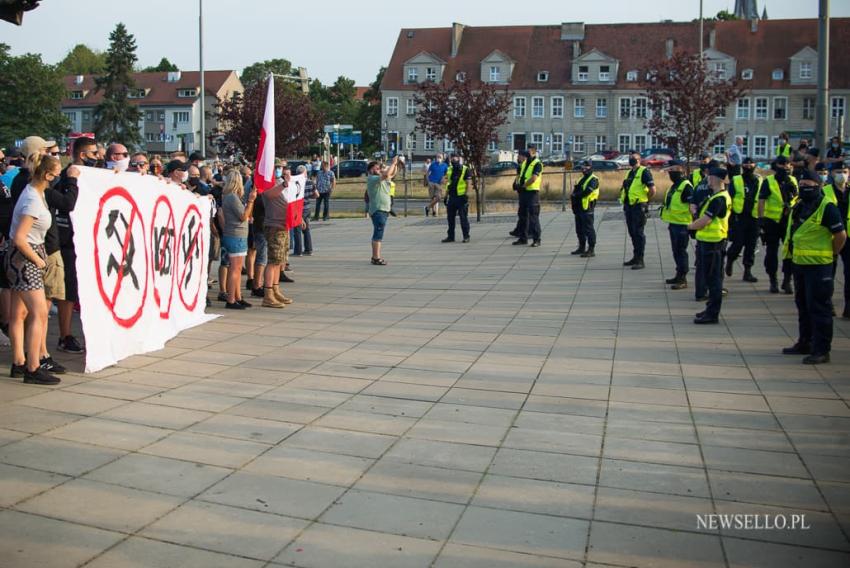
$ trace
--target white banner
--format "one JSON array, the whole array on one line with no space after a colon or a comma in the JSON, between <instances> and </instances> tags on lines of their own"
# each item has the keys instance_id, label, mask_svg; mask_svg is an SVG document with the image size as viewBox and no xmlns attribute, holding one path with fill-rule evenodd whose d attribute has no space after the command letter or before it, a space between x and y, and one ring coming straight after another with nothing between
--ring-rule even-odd
<instances>
[{"instance_id":1,"label":"white banner","mask_svg":"<svg viewBox=\"0 0 850 568\"><path fill-rule=\"evenodd\" d=\"M72 214L81 317L86 343L86 372L95 372L130 356L160 349L179 332L216 318L205 313L210 232L211 201L151 176L81 167L78 202Z\"/></svg>"}]
</instances>

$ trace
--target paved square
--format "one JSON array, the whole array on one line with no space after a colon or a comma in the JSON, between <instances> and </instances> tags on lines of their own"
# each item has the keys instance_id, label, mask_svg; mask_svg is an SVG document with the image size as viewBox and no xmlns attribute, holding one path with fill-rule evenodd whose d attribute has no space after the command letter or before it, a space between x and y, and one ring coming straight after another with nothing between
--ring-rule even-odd
<instances>
[{"instance_id":1,"label":"paved square","mask_svg":"<svg viewBox=\"0 0 850 568\"><path fill-rule=\"evenodd\" d=\"M472 243L440 244L445 226L422 218L391 218L385 240L386 267L369 265L370 222L359 218L314 225L315 256L292 259L296 283L285 288L297 302L283 310L220 311L224 317L180 334L163 350L130 359L92 376L71 374L54 390L0 378L0 567L159 566L439 567L841 567L850 566L850 322L836 318L832 364L811 368L779 352L796 338L796 311L790 296L769 294L759 256L755 285L730 277L720 326L695 326L693 288L675 293L662 284L674 272L666 229L656 218L647 224L647 269L622 269L630 245L617 210L599 208L597 257L588 261L568 254L576 246L571 214L546 212L542 248L510 246L511 216L472 225ZM708 515L759 515L759 528L701 526L698 517ZM766 530L763 522L802 517L807 529ZM59 353L56 358L79 370L82 360ZM836 308L844 308L837 284Z\"/></svg>"}]
</instances>

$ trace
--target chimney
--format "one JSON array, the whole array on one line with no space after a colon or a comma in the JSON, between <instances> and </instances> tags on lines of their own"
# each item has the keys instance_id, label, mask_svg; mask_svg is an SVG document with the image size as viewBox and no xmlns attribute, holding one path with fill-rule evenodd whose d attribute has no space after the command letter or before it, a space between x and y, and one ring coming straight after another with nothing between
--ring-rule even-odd
<instances>
[{"instance_id":1,"label":"chimney","mask_svg":"<svg viewBox=\"0 0 850 568\"><path fill-rule=\"evenodd\" d=\"M750 25L751 33L756 33L758 30L758 18L754 18L750 20Z\"/></svg>"},{"instance_id":2,"label":"chimney","mask_svg":"<svg viewBox=\"0 0 850 568\"><path fill-rule=\"evenodd\" d=\"M461 42L464 29L465 25L456 22L452 24L452 38L451 53L451 57L456 57L458 53Z\"/></svg>"},{"instance_id":3,"label":"chimney","mask_svg":"<svg viewBox=\"0 0 850 568\"><path fill-rule=\"evenodd\" d=\"M666 40L665 49L665 54L667 59L671 59L673 55L674 45L674 40L669 38Z\"/></svg>"},{"instance_id":4,"label":"chimney","mask_svg":"<svg viewBox=\"0 0 850 568\"><path fill-rule=\"evenodd\" d=\"M82 85L84 80L84 76L82 75L76 75L74 81L75 85Z\"/></svg>"},{"instance_id":5,"label":"chimney","mask_svg":"<svg viewBox=\"0 0 850 568\"><path fill-rule=\"evenodd\" d=\"M581 54L581 45L580 41L575 40L577 41L573 41L572 52L573 50L573 59L577 59Z\"/></svg>"},{"instance_id":6,"label":"chimney","mask_svg":"<svg viewBox=\"0 0 850 568\"><path fill-rule=\"evenodd\" d=\"M716 33L714 29L709 30L709 39L708 46L711 50L715 48L716 37Z\"/></svg>"},{"instance_id":7,"label":"chimney","mask_svg":"<svg viewBox=\"0 0 850 568\"><path fill-rule=\"evenodd\" d=\"M563 41L583 41L585 37L585 26L583 22L561 23L561 35L560 39Z\"/></svg>"}]
</instances>

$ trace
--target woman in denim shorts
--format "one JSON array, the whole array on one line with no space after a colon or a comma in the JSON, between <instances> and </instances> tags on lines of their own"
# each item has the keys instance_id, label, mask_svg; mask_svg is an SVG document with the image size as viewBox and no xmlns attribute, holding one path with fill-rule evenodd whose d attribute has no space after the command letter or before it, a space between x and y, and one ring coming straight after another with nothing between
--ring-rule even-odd
<instances>
[{"instance_id":1,"label":"woman in denim shorts","mask_svg":"<svg viewBox=\"0 0 850 568\"><path fill-rule=\"evenodd\" d=\"M248 221L251 216L256 196L256 191L251 192L245 205L243 205L242 198L244 191L242 177L238 171L233 170L226 175L220 212L223 230L221 239L223 252L226 251L229 262L227 274L227 301L225 307L229 309L244 309L252 305L241 298L241 275L242 269L248 249Z\"/></svg>"}]
</instances>

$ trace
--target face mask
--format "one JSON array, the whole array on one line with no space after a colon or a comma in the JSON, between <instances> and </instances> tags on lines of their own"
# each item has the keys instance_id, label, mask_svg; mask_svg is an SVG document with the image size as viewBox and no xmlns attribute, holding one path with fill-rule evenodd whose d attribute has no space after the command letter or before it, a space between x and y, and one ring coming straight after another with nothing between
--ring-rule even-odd
<instances>
[{"instance_id":1,"label":"face mask","mask_svg":"<svg viewBox=\"0 0 850 568\"><path fill-rule=\"evenodd\" d=\"M821 181L821 182L825 183L828 179L828 175L824 174L823 174L819 176Z\"/></svg>"},{"instance_id":2,"label":"face mask","mask_svg":"<svg viewBox=\"0 0 850 568\"><path fill-rule=\"evenodd\" d=\"M121 172L126 171L129 166L129 157L116 161L108 161L106 165L107 169L116 169Z\"/></svg>"},{"instance_id":3,"label":"face mask","mask_svg":"<svg viewBox=\"0 0 850 568\"><path fill-rule=\"evenodd\" d=\"M633 167L638 163L636 158L632 158L634 157L630 158L629 159L629 165Z\"/></svg>"},{"instance_id":4,"label":"face mask","mask_svg":"<svg viewBox=\"0 0 850 568\"><path fill-rule=\"evenodd\" d=\"M780 168L775 171L775 175L776 179L781 181L786 179L788 174L787 175L787 171L783 168Z\"/></svg>"},{"instance_id":5,"label":"face mask","mask_svg":"<svg viewBox=\"0 0 850 568\"><path fill-rule=\"evenodd\" d=\"M839 184L844 184L847 180L847 174L841 173L835 173L833 177L834 177L834 181Z\"/></svg>"},{"instance_id":6,"label":"face mask","mask_svg":"<svg viewBox=\"0 0 850 568\"><path fill-rule=\"evenodd\" d=\"M186 183L188 179L188 171L185 171L181 173L181 181L182 183Z\"/></svg>"},{"instance_id":7,"label":"face mask","mask_svg":"<svg viewBox=\"0 0 850 568\"><path fill-rule=\"evenodd\" d=\"M837 149L839 146L839 144L835 143L833 143L832 145L832 149L833 148Z\"/></svg>"},{"instance_id":8,"label":"face mask","mask_svg":"<svg viewBox=\"0 0 850 568\"><path fill-rule=\"evenodd\" d=\"M804 201L809 202L813 200L817 197L818 193L818 186L805 185L807 186L800 186L800 198Z\"/></svg>"},{"instance_id":9,"label":"face mask","mask_svg":"<svg viewBox=\"0 0 850 568\"><path fill-rule=\"evenodd\" d=\"M743 176L746 177L752 177L754 174L754 168L743 168Z\"/></svg>"},{"instance_id":10,"label":"face mask","mask_svg":"<svg viewBox=\"0 0 850 568\"><path fill-rule=\"evenodd\" d=\"M275 167L274 174L277 179L278 178L282 177L282 168L280 167L276 168Z\"/></svg>"},{"instance_id":11,"label":"face mask","mask_svg":"<svg viewBox=\"0 0 850 568\"><path fill-rule=\"evenodd\" d=\"M680 182L683 178L684 177L682 172L674 171L670 171L672 172L668 172L669 177L671 181L675 184Z\"/></svg>"},{"instance_id":12,"label":"face mask","mask_svg":"<svg viewBox=\"0 0 850 568\"><path fill-rule=\"evenodd\" d=\"M49 187L51 188L55 188L58 184L60 180L59 176L55 176L49 183Z\"/></svg>"},{"instance_id":13,"label":"face mask","mask_svg":"<svg viewBox=\"0 0 850 568\"><path fill-rule=\"evenodd\" d=\"M87 158L83 158L82 163L84 166L91 167L96 167L98 162L99 161L95 158L91 158L85 157Z\"/></svg>"}]
</instances>

